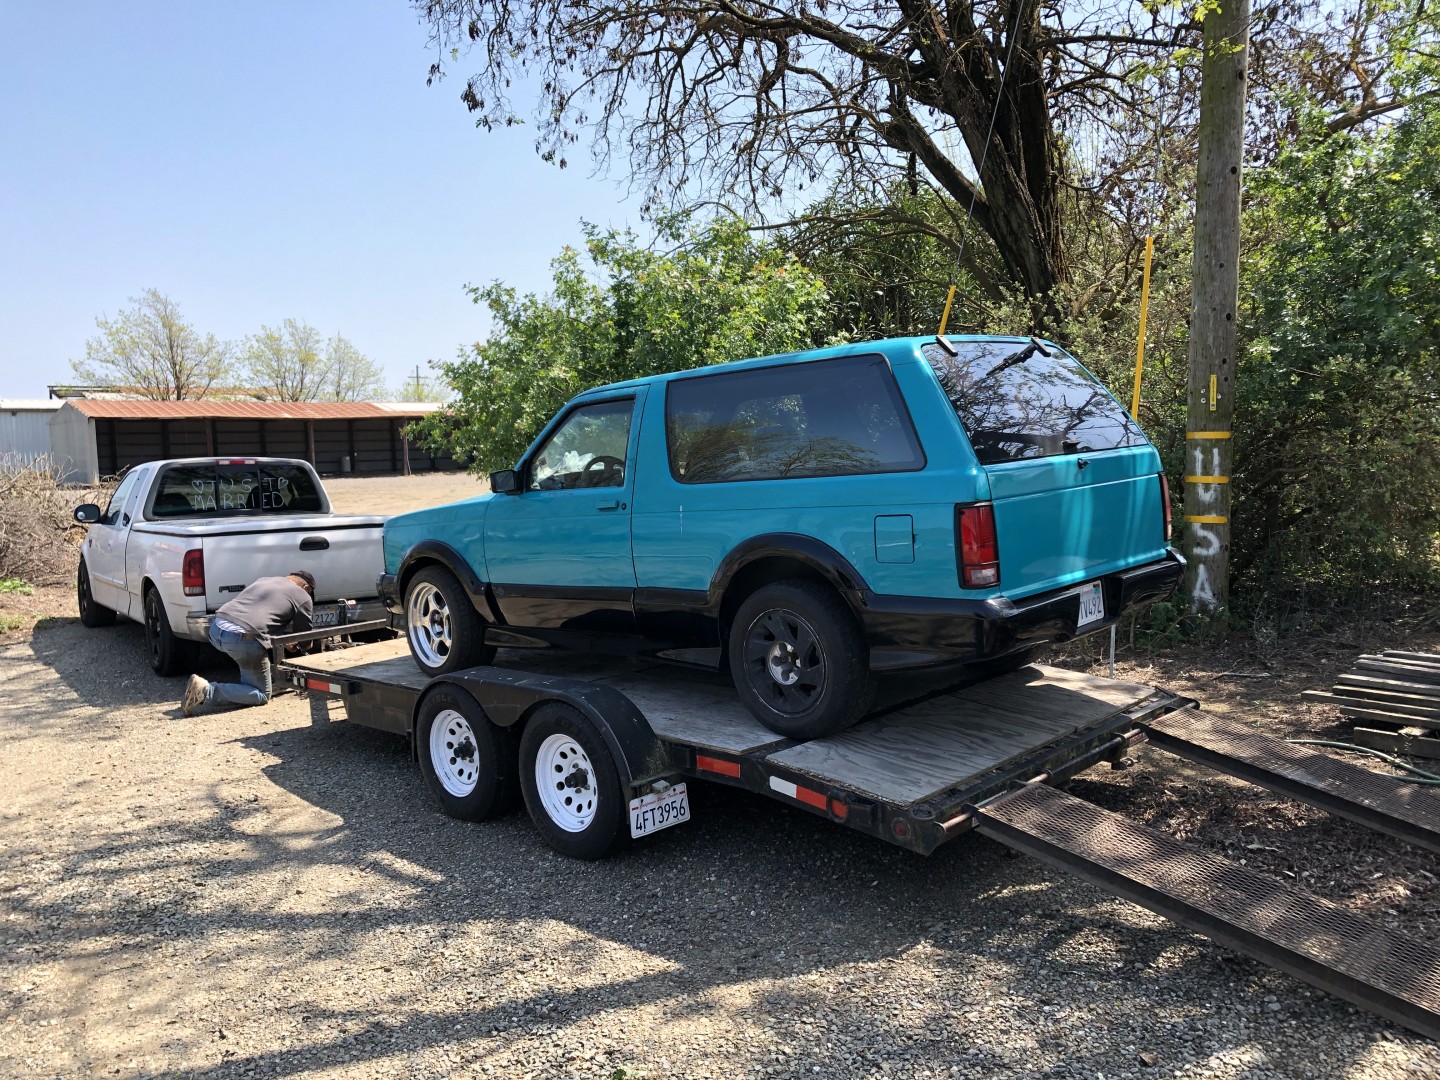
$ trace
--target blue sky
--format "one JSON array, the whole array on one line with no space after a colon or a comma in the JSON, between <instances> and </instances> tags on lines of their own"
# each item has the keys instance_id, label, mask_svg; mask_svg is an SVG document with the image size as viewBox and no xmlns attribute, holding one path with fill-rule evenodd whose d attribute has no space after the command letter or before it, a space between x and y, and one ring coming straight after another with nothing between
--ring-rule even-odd
<instances>
[{"instance_id":1,"label":"blue sky","mask_svg":"<svg viewBox=\"0 0 1440 1080\"><path fill-rule=\"evenodd\" d=\"M529 292L547 288L549 262L564 244L579 241L581 218L604 225L640 226L639 204L617 180L593 177L586 159L564 171L538 160L529 127L490 134L476 129L459 100L459 76L428 88L426 33L404 0L238 4L128 2L0 4L0 397L44 397L47 384L68 381L100 314L113 314L149 286L168 294L196 328L233 340L292 316L328 334L339 331L385 368L392 384L430 358L451 358L460 346L484 337L488 318L464 294L463 285L500 279Z\"/></svg>"}]
</instances>

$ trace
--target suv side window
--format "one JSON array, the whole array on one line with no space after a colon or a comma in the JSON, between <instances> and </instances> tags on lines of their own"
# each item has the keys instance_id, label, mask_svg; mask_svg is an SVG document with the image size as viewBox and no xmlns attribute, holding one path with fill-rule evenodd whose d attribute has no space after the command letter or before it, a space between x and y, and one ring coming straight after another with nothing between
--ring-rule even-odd
<instances>
[{"instance_id":1,"label":"suv side window","mask_svg":"<svg viewBox=\"0 0 1440 1080\"><path fill-rule=\"evenodd\" d=\"M528 490L558 490L582 488L623 487L625 482L626 457L634 402L633 397L582 406L572 411L530 459L526 486Z\"/></svg>"},{"instance_id":2,"label":"suv side window","mask_svg":"<svg viewBox=\"0 0 1440 1080\"><path fill-rule=\"evenodd\" d=\"M673 380L666 392L666 432L671 473L678 482L691 484L914 471L924 468L925 458L893 376L884 357L870 355L783 365Z\"/></svg>"}]
</instances>

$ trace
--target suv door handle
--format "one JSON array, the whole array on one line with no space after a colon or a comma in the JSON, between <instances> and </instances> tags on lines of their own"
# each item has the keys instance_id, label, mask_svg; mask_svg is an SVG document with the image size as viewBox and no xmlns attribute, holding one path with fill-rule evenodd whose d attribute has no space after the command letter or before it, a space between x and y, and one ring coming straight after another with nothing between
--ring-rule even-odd
<instances>
[{"instance_id":1,"label":"suv door handle","mask_svg":"<svg viewBox=\"0 0 1440 1080\"><path fill-rule=\"evenodd\" d=\"M600 511L612 511L625 509L625 504L617 500L611 503L598 505L596 509Z\"/></svg>"}]
</instances>

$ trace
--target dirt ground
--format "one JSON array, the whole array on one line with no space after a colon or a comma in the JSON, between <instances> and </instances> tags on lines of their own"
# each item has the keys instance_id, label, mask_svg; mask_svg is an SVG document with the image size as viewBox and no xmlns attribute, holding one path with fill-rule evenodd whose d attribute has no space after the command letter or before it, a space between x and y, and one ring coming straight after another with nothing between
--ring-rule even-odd
<instances>
[{"instance_id":1,"label":"dirt ground","mask_svg":"<svg viewBox=\"0 0 1440 1080\"><path fill-rule=\"evenodd\" d=\"M22 625L0 635L0 767L6 780L0 823L0 1076L405 1077L991 1077L1440 1077L1440 1048L979 837L967 836L925 859L743 793L697 785L694 821L603 863L581 865L550 853L522 814L477 826L441 816L400 738L338 722L339 714L286 694L265 708L181 718L176 702L182 683L149 672L140 627L81 628L67 587L0 597L0 614L24 612ZM1423 941L1440 937L1440 869L1433 855L1143 749L1133 769L1086 773L1072 792L1317 893ZM1277 734L1344 732L1333 709L1299 703L1300 689L1327 687L1361 650L1440 648L1433 623L1351 627L1298 647L1261 647L1252 641L1122 658L1117 675L1183 692ZM392 512L477 493L476 481L454 476L332 482L337 509ZM1093 646L1063 655L1066 665L1099 669Z\"/></svg>"}]
</instances>

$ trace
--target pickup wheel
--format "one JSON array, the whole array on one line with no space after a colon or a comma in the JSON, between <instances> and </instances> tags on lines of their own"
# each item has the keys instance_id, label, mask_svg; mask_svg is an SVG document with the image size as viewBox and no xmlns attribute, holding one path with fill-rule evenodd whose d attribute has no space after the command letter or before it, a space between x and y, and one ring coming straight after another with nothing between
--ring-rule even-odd
<instances>
[{"instance_id":1,"label":"pickup wheel","mask_svg":"<svg viewBox=\"0 0 1440 1080\"><path fill-rule=\"evenodd\" d=\"M421 702L415 735L422 772L427 784L447 815L465 821L484 821L512 810L519 802L517 743L514 730L493 725L476 700L464 690L448 685L433 689Z\"/></svg>"},{"instance_id":2,"label":"pickup wheel","mask_svg":"<svg viewBox=\"0 0 1440 1080\"><path fill-rule=\"evenodd\" d=\"M592 860L604 857L628 837L627 822L628 817L618 770L603 737L576 708L557 702L548 702L539 706L526 724L520 743L520 780L527 811L545 840L553 849L569 857Z\"/></svg>"},{"instance_id":3,"label":"pickup wheel","mask_svg":"<svg viewBox=\"0 0 1440 1080\"><path fill-rule=\"evenodd\" d=\"M88 570L82 558L77 571L77 599L80 621L85 627L92 628L111 626L116 622L116 612L100 605L93 598Z\"/></svg>"},{"instance_id":4,"label":"pickup wheel","mask_svg":"<svg viewBox=\"0 0 1440 1080\"><path fill-rule=\"evenodd\" d=\"M494 661L496 649L484 643L484 624L455 575L442 566L428 566L417 572L406 585L405 604L406 634L412 656L420 670L431 677Z\"/></svg>"},{"instance_id":5,"label":"pickup wheel","mask_svg":"<svg viewBox=\"0 0 1440 1080\"><path fill-rule=\"evenodd\" d=\"M867 712L875 694L864 634L842 599L826 585L810 580L789 580L763 586L743 601L730 628L728 643L729 664L738 695L753 715L770 730L792 739L813 739L837 733L853 725Z\"/></svg>"},{"instance_id":6,"label":"pickup wheel","mask_svg":"<svg viewBox=\"0 0 1440 1080\"><path fill-rule=\"evenodd\" d=\"M145 592L143 603L144 624L146 643L152 669L161 676L169 677L189 673L185 671L187 656L186 643L174 635L158 591L153 587Z\"/></svg>"}]
</instances>

